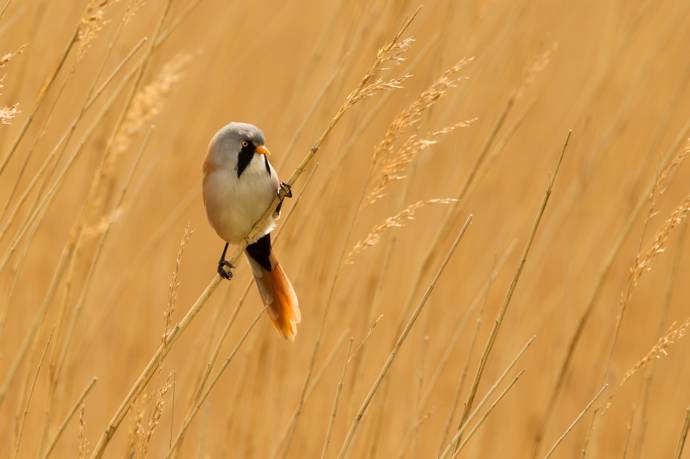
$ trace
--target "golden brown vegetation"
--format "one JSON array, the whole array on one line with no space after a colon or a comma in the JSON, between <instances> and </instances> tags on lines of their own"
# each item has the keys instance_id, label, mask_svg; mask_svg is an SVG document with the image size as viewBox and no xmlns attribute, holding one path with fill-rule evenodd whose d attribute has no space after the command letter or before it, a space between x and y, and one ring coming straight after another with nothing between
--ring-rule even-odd
<instances>
[{"instance_id":1,"label":"golden brown vegetation","mask_svg":"<svg viewBox=\"0 0 690 459\"><path fill-rule=\"evenodd\" d=\"M680 457L688 454L690 357L688 217L690 213L690 56L690 5L683 1L558 3L437 1L422 8L411 2L357 1L303 2L200 0L0 0L0 457L416 457ZM234 280L221 282L214 269L222 244L206 222L200 196L201 168L210 136L231 119L262 126L279 172L294 188L274 237L276 249L300 296L303 319L296 342L285 342L274 332L236 247Z\"/></svg>"}]
</instances>

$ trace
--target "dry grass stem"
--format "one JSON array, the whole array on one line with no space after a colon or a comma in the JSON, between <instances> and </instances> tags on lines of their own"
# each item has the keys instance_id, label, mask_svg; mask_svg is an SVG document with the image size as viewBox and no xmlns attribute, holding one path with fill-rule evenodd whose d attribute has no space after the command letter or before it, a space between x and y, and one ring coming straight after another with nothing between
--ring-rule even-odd
<instances>
[{"instance_id":1,"label":"dry grass stem","mask_svg":"<svg viewBox=\"0 0 690 459\"><path fill-rule=\"evenodd\" d=\"M609 384L604 384L601 388L576 417L573 421L559 437L545 455L544 459L550 458L563 440L570 432L586 413L589 409L596 401L600 396L607 388Z\"/></svg>"},{"instance_id":2,"label":"dry grass stem","mask_svg":"<svg viewBox=\"0 0 690 459\"><path fill-rule=\"evenodd\" d=\"M197 413L206 400L208 396L215 386L220 378L235 356L250 333L261 317L264 311L260 310L243 334L237 344L218 370L215 377L210 380L207 388L204 390L199 399L187 413L179 432L169 449L166 458L171 457Z\"/></svg>"},{"instance_id":3,"label":"dry grass stem","mask_svg":"<svg viewBox=\"0 0 690 459\"><path fill-rule=\"evenodd\" d=\"M449 249L445 258L440 265L427 289L393 346L392 350L388 355L384 364L356 413L353 421L349 428L343 444L337 457L341 459L347 456L351 445L360 422L379 387L382 381L387 374L392 364L420 314L423 310L440 277L455 251L458 245L472 220L471 214L465 222Z\"/></svg>"},{"instance_id":4,"label":"dry grass stem","mask_svg":"<svg viewBox=\"0 0 690 459\"><path fill-rule=\"evenodd\" d=\"M569 142L572 130L567 135L557 163L546 191L538 213L514 276L509 287L502 305L498 313L484 349L472 384L461 420L461 424L464 424L472 407L485 366L492 351L499 331L511 302L514 292L519 281L525 264L546 208Z\"/></svg>"},{"instance_id":5,"label":"dry grass stem","mask_svg":"<svg viewBox=\"0 0 690 459\"><path fill-rule=\"evenodd\" d=\"M559 367L554 388L547 403L542 427L548 425L555 412L556 401L564 386L567 373L593 311L602 293L613 268L614 263L644 206L659 180L657 175L647 186L636 202L634 207L627 217L621 229L607 253L601 266L596 276L596 281L591 293L588 297L585 307L576 325L575 330L569 340L561 363ZM678 135L664 156L662 163L665 169L673 161L675 151L679 148L685 138L690 127L690 122ZM543 427L535 434L535 444L534 453L538 455L543 439Z\"/></svg>"},{"instance_id":6,"label":"dry grass stem","mask_svg":"<svg viewBox=\"0 0 690 459\"><path fill-rule=\"evenodd\" d=\"M469 432L452 456L454 458L458 456L464 447L469 441L472 437L474 433L478 430L486 419L492 412L495 407L512 388L518 380L525 372L525 370L521 370L513 379L509 384L498 396L483 415Z\"/></svg>"},{"instance_id":7,"label":"dry grass stem","mask_svg":"<svg viewBox=\"0 0 690 459\"><path fill-rule=\"evenodd\" d=\"M85 404L86 403L82 403L79 413L79 424L78 447L78 459L84 459L88 456L90 447L89 446L89 442L87 438L86 431Z\"/></svg>"},{"instance_id":8,"label":"dry grass stem","mask_svg":"<svg viewBox=\"0 0 690 459\"><path fill-rule=\"evenodd\" d=\"M382 223L373 228L366 237L354 244L352 248L345 258L345 263L349 264L353 264L355 258L365 250L378 244L381 240L383 233L392 228L400 228L404 227L406 222L414 220L416 215L417 211L424 207L437 204L446 205L456 202L454 199L446 198L438 198L415 202L396 214L388 218Z\"/></svg>"},{"instance_id":9,"label":"dry grass stem","mask_svg":"<svg viewBox=\"0 0 690 459\"><path fill-rule=\"evenodd\" d=\"M599 457L686 456L690 411L682 387L687 387L690 322L683 301L689 296L687 234L690 223L690 124L687 107L690 61L678 58L690 20L690 4L674 1L635 5L618 18L613 0L571 5L564 13L548 2L535 9L527 0L506 3L444 0L430 9L403 2L320 2L317 8L287 8L279 1L249 2L214 0L0 0L0 458L213 457L431 457L526 455L536 459L548 454ZM214 272L223 242L207 222L200 180L209 138L230 121L244 121L262 128L276 178L292 186L293 199L284 200L288 187L269 197L226 254L235 278L227 283ZM280 203L284 209L270 242L298 297L303 319L296 342L286 344L271 326L245 257ZM251 167L243 182L264 169Z\"/></svg>"},{"instance_id":10,"label":"dry grass stem","mask_svg":"<svg viewBox=\"0 0 690 459\"><path fill-rule=\"evenodd\" d=\"M348 343L348 348L341 375L336 387L336 392L332 410L329 417L329 420L325 438L321 454L321 458L324 459L327 457L328 448L330 444L332 430L337 415L338 407L343 388L343 383L351 358L352 346L353 338L351 337Z\"/></svg>"},{"instance_id":11,"label":"dry grass stem","mask_svg":"<svg viewBox=\"0 0 690 459\"><path fill-rule=\"evenodd\" d=\"M79 408L84 406L84 401L86 397L94 387L98 379L94 377L84 389L76 401L72 408L67 414L59 426L53 438L48 445L45 452L41 457L42 459L46 459L50 457L55 447L70 421ZM81 420L82 415L80 415Z\"/></svg>"},{"instance_id":12,"label":"dry grass stem","mask_svg":"<svg viewBox=\"0 0 690 459\"><path fill-rule=\"evenodd\" d=\"M676 452L675 459L681 459L684 449L688 432L690 429L690 407L686 411L684 420Z\"/></svg>"},{"instance_id":13,"label":"dry grass stem","mask_svg":"<svg viewBox=\"0 0 690 459\"><path fill-rule=\"evenodd\" d=\"M470 423L483 407L493 393L517 363L537 337L532 335L525 344L514 357L508 365L488 390L485 395L470 414L462 420L461 424L453 436L451 440L439 455L439 459L445 458L452 452L457 452L463 433Z\"/></svg>"}]
</instances>

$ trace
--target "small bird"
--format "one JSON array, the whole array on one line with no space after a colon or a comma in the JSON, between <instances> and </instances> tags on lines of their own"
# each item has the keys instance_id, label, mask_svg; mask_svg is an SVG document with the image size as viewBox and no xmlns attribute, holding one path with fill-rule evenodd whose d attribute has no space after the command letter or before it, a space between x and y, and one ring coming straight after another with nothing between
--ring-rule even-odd
<instances>
[{"instance_id":1,"label":"small bird","mask_svg":"<svg viewBox=\"0 0 690 459\"><path fill-rule=\"evenodd\" d=\"M217 271L222 278L231 279L233 266L225 259L228 245L241 243L265 212L281 188L285 188L286 196L291 197L289 185L280 182L276 172L268 159L270 152L264 144L264 133L255 126L247 123L231 122L216 133L210 143L208 154L203 167L203 198L208 219L217 234L226 242L219 261ZM281 204L260 232L261 236L246 247L246 254L262 299L276 328L287 339L294 340L301 317L297 296L293 287L271 249L270 233L275 227Z\"/></svg>"}]
</instances>

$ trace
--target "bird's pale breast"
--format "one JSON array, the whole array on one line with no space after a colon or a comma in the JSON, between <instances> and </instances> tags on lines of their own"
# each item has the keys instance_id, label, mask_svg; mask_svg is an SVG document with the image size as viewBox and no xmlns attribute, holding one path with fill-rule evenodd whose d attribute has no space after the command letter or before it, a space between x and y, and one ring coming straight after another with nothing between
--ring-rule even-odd
<instances>
[{"instance_id":1,"label":"bird's pale breast","mask_svg":"<svg viewBox=\"0 0 690 459\"><path fill-rule=\"evenodd\" d=\"M240 243L267 209L277 192L279 184L275 171L271 168L271 174L268 173L263 157L255 156L239 178L235 169L216 169L208 171L204 179L203 193L206 210L209 221L219 236L224 240L233 244ZM261 235L268 233L274 228L275 223L272 218L268 225L262 229Z\"/></svg>"}]
</instances>

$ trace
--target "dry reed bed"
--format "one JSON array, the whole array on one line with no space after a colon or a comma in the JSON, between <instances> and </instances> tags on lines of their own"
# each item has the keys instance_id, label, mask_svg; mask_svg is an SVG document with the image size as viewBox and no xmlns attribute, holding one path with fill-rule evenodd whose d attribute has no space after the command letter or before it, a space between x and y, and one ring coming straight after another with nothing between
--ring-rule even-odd
<instances>
[{"instance_id":1,"label":"dry reed bed","mask_svg":"<svg viewBox=\"0 0 690 459\"><path fill-rule=\"evenodd\" d=\"M566 13L557 6L505 1L462 5L443 0L427 7L379 2L321 2L298 8L271 2L226 2L219 0L97 0L61 2L3 0L0 4L0 450L2 457L226 457L480 457L682 456L688 430L688 286L687 226L690 135L687 43L689 7L681 1L631 4L622 11L614 2L572 5ZM229 119L251 121L263 127L281 175L295 185L296 197L287 203L275 243L300 295L304 318L296 343L288 344L274 334L241 262L233 282L220 282L212 270L220 242L205 222L200 199L200 166L209 137Z\"/></svg>"}]
</instances>

